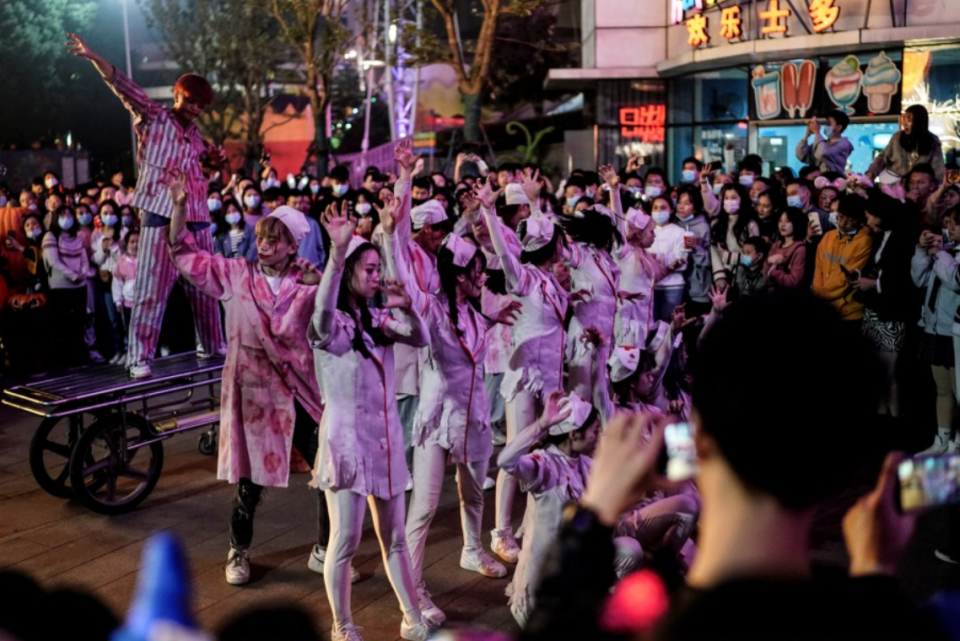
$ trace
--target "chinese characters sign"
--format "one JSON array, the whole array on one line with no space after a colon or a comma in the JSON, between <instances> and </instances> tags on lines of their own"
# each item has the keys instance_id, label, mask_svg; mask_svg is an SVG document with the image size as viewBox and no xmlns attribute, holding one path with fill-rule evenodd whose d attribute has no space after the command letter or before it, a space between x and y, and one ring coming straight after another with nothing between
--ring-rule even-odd
<instances>
[{"instance_id":1,"label":"chinese characters sign","mask_svg":"<svg viewBox=\"0 0 960 641\"><path fill-rule=\"evenodd\" d=\"M822 115L831 110L838 109L848 115L882 115L900 112L900 82L902 78L898 54L892 54L895 59L882 50L878 54L852 55L837 59L804 60L758 65L752 69L750 82L753 93L751 105L752 117L762 120L781 118L804 119L812 115Z\"/></svg>"},{"instance_id":2,"label":"chinese characters sign","mask_svg":"<svg viewBox=\"0 0 960 641\"><path fill-rule=\"evenodd\" d=\"M619 109L619 121L621 129L621 136L625 138L638 139L642 142L649 143L664 142L665 138L666 110L666 104L653 104L637 107L624 107Z\"/></svg>"},{"instance_id":3,"label":"chinese characters sign","mask_svg":"<svg viewBox=\"0 0 960 641\"><path fill-rule=\"evenodd\" d=\"M711 21L719 19L720 37L727 41L741 41L747 39L749 32L744 23L745 18L741 6L728 0L671 0L671 24L685 23L688 34L688 42L691 47L698 48L710 45L709 28ZM812 33L821 33L833 27L840 15L839 0L800 0L796 3L789 0L758 0L751 5L756 6L755 23L758 28L757 32L760 38L789 35L789 21L794 12L793 7L805 2L806 12L801 7L795 10L804 14L795 16L803 22ZM715 7L719 8L719 13L708 11ZM687 11L697 11L693 15L687 16Z\"/></svg>"}]
</instances>

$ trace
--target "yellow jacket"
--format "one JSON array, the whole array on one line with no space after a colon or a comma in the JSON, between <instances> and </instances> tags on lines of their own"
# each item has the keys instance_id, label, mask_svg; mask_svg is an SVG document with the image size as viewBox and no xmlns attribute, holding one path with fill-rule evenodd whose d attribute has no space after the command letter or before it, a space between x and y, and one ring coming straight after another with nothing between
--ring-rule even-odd
<instances>
[{"instance_id":1,"label":"yellow jacket","mask_svg":"<svg viewBox=\"0 0 960 641\"><path fill-rule=\"evenodd\" d=\"M848 271L861 270L867 265L873 246L871 237L867 228L863 226L855 235L843 235L836 229L826 232L818 247L812 289L816 295L831 303L840 314L843 320L860 320L863 316L863 304L853 298L854 290L849 284L846 276L840 268L841 264Z\"/></svg>"}]
</instances>

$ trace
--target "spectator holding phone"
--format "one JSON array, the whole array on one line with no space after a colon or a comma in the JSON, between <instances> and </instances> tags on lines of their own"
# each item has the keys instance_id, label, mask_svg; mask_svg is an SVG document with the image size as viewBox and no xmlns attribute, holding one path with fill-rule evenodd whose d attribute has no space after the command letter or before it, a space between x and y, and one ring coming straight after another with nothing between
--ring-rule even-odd
<instances>
[{"instance_id":1,"label":"spectator holding phone","mask_svg":"<svg viewBox=\"0 0 960 641\"><path fill-rule=\"evenodd\" d=\"M840 110L830 110L826 116L826 125L822 128L816 117L811 118L804 136L797 146L795 153L797 159L806 164L817 166L821 173L834 172L845 174L848 159L853 150L853 145L843 134L850 122L849 117ZM809 142L812 134L813 142Z\"/></svg>"},{"instance_id":2,"label":"spectator holding phone","mask_svg":"<svg viewBox=\"0 0 960 641\"><path fill-rule=\"evenodd\" d=\"M944 181L945 167L940 139L929 130L929 113L923 105L915 104L907 108L900 118L900 130L894 133L884 150L874 158L865 174L870 179L877 177L885 170L896 176L905 176L918 164L927 163L932 167L937 182Z\"/></svg>"},{"instance_id":3,"label":"spectator holding phone","mask_svg":"<svg viewBox=\"0 0 960 641\"><path fill-rule=\"evenodd\" d=\"M863 303L854 298L855 291L852 283L859 280L861 271L869 260L872 248L872 242L868 231L864 227L866 219L866 200L858 195L847 195L838 200L837 228L825 233L817 248L812 290L817 295L832 304L844 320L859 325L863 317Z\"/></svg>"},{"instance_id":4,"label":"spectator holding phone","mask_svg":"<svg viewBox=\"0 0 960 641\"><path fill-rule=\"evenodd\" d=\"M795 639L945 639L946 635L932 617L919 611L900 594L893 578L908 544L917 518L896 512L896 455L888 456L874 490L857 502L842 523L851 562L847 578L814 576L809 539L815 510L820 501L837 496L867 461L862 441L869 436L869 420L877 403L878 369L868 346L827 304L803 294L785 294L751 299L730 307L704 339L696 367L692 417L699 470L696 477L703 505L698 551L687 582L667 606L661 591L658 599L623 598L632 612L605 608L613 578L611 534L623 511L662 481L655 471L662 441L661 429L644 445L647 417L619 415L605 427L579 507L566 511L562 530L548 556L537 595L536 607L520 641L649 638L676 640ZM794 364L772 377L742 355L742 345L774 345L786 334L794 338ZM820 371L824 389L844 390L844 401L826 411L812 403L791 403L791 395L809 385L809 371ZM844 367L821 367L844 354ZM757 442L777 455L757 456ZM648 587L645 593L658 597L657 589ZM771 430L770 416L776 416L776 429ZM616 619L628 624L611 627ZM628 576L621 586L633 586ZM619 588L610 603L618 603Z\"/></svg>"}]
</instances>

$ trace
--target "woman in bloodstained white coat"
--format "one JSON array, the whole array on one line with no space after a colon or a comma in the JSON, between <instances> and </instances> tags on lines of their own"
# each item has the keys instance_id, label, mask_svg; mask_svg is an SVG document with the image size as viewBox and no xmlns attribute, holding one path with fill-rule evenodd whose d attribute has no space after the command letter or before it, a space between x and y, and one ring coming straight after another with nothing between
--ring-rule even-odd
<instances>
[{"instance_id":1,"label":"woman in bloodstained white coat","mask_svg":"<svg viewBox=\"0 0 960 641\"><path fill-rule=\"evenodd\" d=\"M325 212L323 222L331 241L330 256L317 293L316 309L307 334L314 349L317 379L327 404L320 426L319 447L314 468L317 485L326 492L331 522L331 533L324 568L324 583L334 617L332 641L361 641L360 633L352 621L350 564L360 542L366 506L370 504L387 574L403 613L399 636L408 640L425 641L433 624L421 615L405 534L405 489L410 477L404 458L403 435L396 404L393 343L399 342L423 348L430 338L422 318L412 308L412 300L404 284L395 282L384 288L380 283L381 259L375 246L354 234L356 223L347 217L346 207L339 216L334 205ZM388 296L382 308L370 308L366 302L379 292ZM395 243L392 218L382 220L388 243ZM398 252L396 247L386 252L389 263Z\"/></svg>"},{"instance_id":2,"label":"woman in bloodstained white coat","mask_svg":"<svg viewBox=\"0 0 960 641\"><path fill-rule=\"evenodd\" d=\"M524 519L525 537L517 568L508 590L511 612L522 627L534 605L534 593L543 563L549 549L559 534L563 509L568 502L579 500L584 490L592 461L588 455L593 451L600 431L600 413L575 393L565 396L555 393L547 397L542 415L522 430L499 454L498 464L518 477L522 491L529 492L536 506L526 511ZM592 359L596 358L594 349L585 345Z\"/></svg>"},{"instance_id":3,"label":"woman in bloodstained white coat","mask_svg":"<svg viewBox=\"0 0 960 641\"><path fill-rule=\"evenodd\" d=\"M499 192L494 192L488 182L477 188L477 194L493 246L501 261L508 290L515 301L521 303L518 317L512 329L510 357L501 388L506 404L507 440L508 444L519 429L532 423L539 414L545 399L551 392L563 390L564 353L566 338L564 319L567 311L568 295L555 278L553 268L563 257L565 242L562 229L541 213L537 204L540 186L535 176L524 178L522 184L529 197L532 215L518 226L518 236L522 245L520 256L516 255L503 232L504 227L496 217L494 206ZM496 523L492 535L491 549L503 560L514 564L519 557L519 547L514 537L511 519L517 480L502 467L497 477L496 500Z\"/></svg>"},{"instance_id":4,"label":"woman in bloodstained white coat","mask_svg":"<svg viewBox=\"0 0 960 641\"><path fill-rule=\"evenodd\" d=\"M192 233L185 229L183 202L186 197L181 178L169 186L174 207L168 239L172 260L183 276L205 294L221 301L226 311L228 350L222 378L218 478L238 485L231 518L231 542L225 572L228 583L241 586L250 578L249 551L253 536L253 519L264 487L287 487L289 477L291 445L310 457L316 448L316 426L322 413L322 402L315 378L309 374L315 362L303 329L313 314L319 273L310 263L296 259L298 244L310 229L302 213L283 206L257 223L258 263L249 263L241 258L230 259L198 249ZM326 547L329 527L324 496L318 498L318 548Z\"/></svg>"},{"instance_id":5,"label":"woman in bloodstained white coat","mask_svg":"<svg viewBox=\"0 0 960 641\"><path fill-rule=\"evenodd\" d=\"M412 291L415 309L425 309L424 316L431 338L421 371L419 408L414 421L414 489L407 521L407 535L422 611L433 621L445 619L443 613L433 603L422 576L427 533L438 504L446 465L449 461L457 464L464 546L460 561L461 568L499 579L507 574L506 568L487 554L482 547L481 530L483 503L483 486L493 448L490 430L489 404L483 378L488 330L498 323L512 324L512 317L521 305L512 301L492 319L479 311L479 301L485 276L486 260L476 245L454 234L449 234L439 250L438 265L441 287L436 295L423 296L417 291ZM406 278L406 267L398 256L398 279Z\"/></svg>"}]
</instances>

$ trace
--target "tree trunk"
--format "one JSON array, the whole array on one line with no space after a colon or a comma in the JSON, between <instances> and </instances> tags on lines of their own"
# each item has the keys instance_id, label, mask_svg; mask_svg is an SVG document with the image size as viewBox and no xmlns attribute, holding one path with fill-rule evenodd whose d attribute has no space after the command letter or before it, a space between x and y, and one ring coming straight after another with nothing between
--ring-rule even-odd
<instances>
[{"instance_id":1,"label":"tree trunk","mask_svg":"<svg viewBox=\"0 0 960 641\"><path fill-rule=\"evenodd\" d=\"M315 132L313 145L316 155L315 174L317 178L322 178L326 176L329 159L329 151L326 133L327 129L327 110L325 106L321 106L314 115L314 120Z\"/></svg>"},{"instance_id":2,"label":"tree trunk","mask_svg":"<svg viewBox=\"0 0 960 641\"><path fill-rule=\"evenodd\" d=\"M462 93L464 105L464 136L465 142L481 142L481 132L480 128L481 120L482 94L478 92L476 93Z\"/></svg>"}]
</instances>

